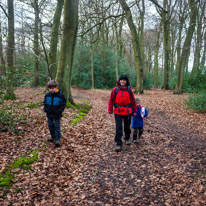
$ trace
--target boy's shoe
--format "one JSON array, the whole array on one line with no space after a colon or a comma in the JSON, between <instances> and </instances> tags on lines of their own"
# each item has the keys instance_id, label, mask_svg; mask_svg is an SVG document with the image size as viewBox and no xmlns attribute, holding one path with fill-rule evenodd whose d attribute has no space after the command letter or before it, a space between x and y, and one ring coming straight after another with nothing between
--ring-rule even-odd
<instances>
[{"instance_id":1,"label":"boy's shoe","mask_svg":"<svg viewBox=\"0 0 206 206\"><path fill-rule=\"evenodd\" d=\"M118 145L117 145L115 149L116 152L120 152L122 149L122 147Z\"/></svg>"},{"instance_id":2,"label":"boy's shoe","mask_svg":"<svg viewBox=\"0 0 206 206\"><path fill-rule=\"evenodd\" d=\"M49 142L53 142L54 141L54 137L53 139L52 137L47 140Z\"/></svg>"},{"instance_id":3,"label":"boy's shoe","mask_svg":"<svg viewBox=\"0 0 206 206\"><path fill-rule=\"evenodd\" d=\"M126 145L130 145L130 143L131 145L130 140L127 140L125 141Z\"/></svg>"},{"instance_id":4,"label":"boy's shoe","mask_svg":"<svg viewBox=\"0 0 206 206\"><path fill-rule=\"evenodd\" d=\"M56 147L60 146L60 140L56 140L55 145Z\"/></svg>"},{"instance_id":5,"label":"boy's shoe","mask_svg":"<svg viewBox=\"0 0 206 206\"><path fill-rule=\"evenodd\" d=\"M133 141L134 144L137 144L137 140L135 138Z\"/></svg>"}]
</instances>

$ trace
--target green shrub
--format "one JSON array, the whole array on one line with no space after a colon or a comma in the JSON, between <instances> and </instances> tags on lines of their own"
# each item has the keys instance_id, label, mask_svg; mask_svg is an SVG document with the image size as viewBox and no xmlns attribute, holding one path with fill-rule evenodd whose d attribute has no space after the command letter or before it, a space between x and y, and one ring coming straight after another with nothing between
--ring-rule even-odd
<instances>
[{"instance_id":1,"label":"green shrub","mask_svg":"<svg viewBox=\"0 0 206 206\"><path fill-rule=\"evenodd\" d=\"M74 118L76 119L73 119L71 123L72 123L73 127L74 126L84 118L92 107L93 106L89 104L87 99L87 101L84 100L85 103L81 104L79 103L75 105L72 105L72 109L73 108L80 110L80 113Z\"/></svg>"},{"instance_id":2,"label":"green shrub","mask_svg":"<svg viewBox=\"0 0 206 206\"><path fill-rule=\"evenodd\" d=\"M103 89L108 88L113 88L116 84L116 72L115 53L114 49L110 46L105 46L104 55L102 49L95 49L94 47L94 55L93 59L94 71L94 87L97 88ZM78 43L75 55L74 68L72 78L72 84L81 87L81 88L90 89L92 85L91 72L91 63L90 48L89 46L85 46ZM132 78L135 76L133 73L134 71L136 75L135 69L130 68L128 64L125 59L119 56L118 57L118 71L119 75L124 73L125 74L126 74L133 79L132 80L131 82L136 81L136 78ZM101 47L101 45L97 45L95 46Z\"/></svg>"},{"instance_id":3,"label":"green shrub","mask_svg":"<svg viewBox=\"0 0 206 206\"><path fill-rule=\"evenodd\" d=\"M200 92L195 94L190 94L187 101L186 99L185 102L187 106L186 108L189 109L191 109L197 112L206 112L206 93L204 92Z\"/></svg>"},{"instance_id":4,"label":"green shrub","mask_svg":"<svg viewBox=\"0 0 206 206\"><path fill-rule=\"evenodd\" d=\"M23 133L23 131L20 131L18 128L19 125L23 124L27 124L27 122L26 120L22 121L26 115L17 115L17 110L16 112L15 107L18 105L16 104L9 105L11 106L5 105L1 106L0 111L0 132L6 132L8 131L16 133L14 134L22 135Z\"/></svg>"},{"instance_id":5,"label":"green shrub","mask_svg":"<svg viewBox=\"0 0 206 206\"><path fill-rule=\"evenodd\" d=\"M34 61L34 56L32 55L27 54L26 56L24 55L18 55L16 61L16 69L14 86L22 86L20 87L29 86L33 86L35 85L35 81ZM47 81L47 74L48 72L46 68L47 68L45 60L41 59L40 58L39 65L39 72L38 70L39 84L41 86L45 86Z\"/></svg>"},{"instance_id":6,"label":"green shrub","mask_svg":"<svg viewBox=\"0 0 206 206\"><path fill-rule=\"evenodd\" d=\"M154 84L154 75L153 74L149 74L145 76L144 79L144 86L143 84L144 89L151 89Z\"/></svg>"},{"instance_id":7,"label":"green shrub","mask_svg":"<svg viewBox=\"0 0 206 206\"><path fill-rule=\"evenodd\" d=\"M27 105L28 106L26 107L31 109L40 107L43 103L43 101L41 100L35 103L32 103L32 102Z\"/></svg>"},{"instance_id":8,"label":"green shrub","mask_svg":"<svg viewBox=\"0 0 206 206\"><path fill-rule=\"evenodd\" d=\"M10 130L11 131L15 131L16 129L16 125L15 125L18 120L18 118L14 116L12 112L5 110L1 109L3 110L0 110L0 123L1 129L0 131L6 131Z\"/></svg>"}]
</instances>

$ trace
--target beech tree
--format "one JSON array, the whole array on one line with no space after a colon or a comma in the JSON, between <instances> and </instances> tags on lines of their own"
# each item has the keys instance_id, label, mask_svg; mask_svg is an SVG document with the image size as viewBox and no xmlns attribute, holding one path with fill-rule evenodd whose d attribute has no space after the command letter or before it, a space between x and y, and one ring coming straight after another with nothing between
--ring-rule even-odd
<instances>
[{"instance_id":1,"label":"beech tree","mask_svg":"<svg viewBox=\"0 0 206 206\"><path fill-rule=\"evenodd\" d=\"M52 28L51 35L50 45L49 60L49 67L52 79L55 79L56 75L57 67L57 47L58 43L59 29L61 16L64 3L64 0L57 0L57 4L55 13L54 15Z\"/></svg>"},{"instance_id":2,"label":"beech tree","mask_svg":"<svg viewBox=\"0 0 206 206\"><path fill-rule=\"evenodd\" d=\"M191 43L194 31L195 31L196 24L197 10L197 4L195 0L187 0L189 1L190 13L190 20L188 29L184 43L182 51L180 58L180 61L177 70L177 82L174 94L181 94L182 92L183 86L184 72L190 52Z\"/></svg>"},{"instance_id":3,"label":"beech tree","mask_svg":"<svg viewBox=\"0 0 206 206\"><path fill-rule=\"evenodd\" d=\"M6 69L7 83L6 92L6 96L12 99L15 98L14 90L13 86L14 74L15 71L14 66L14 7L13 0L9 0L7 1L8 5L8 29L7 46L7 65Z\"/></svg>"},{"instance_id":4,"label":"beech tree","mask_svg":"<svg viewBox=\"0 0 206 206\"><path fill-rule=\"evenodd\" d=\"M127 4L125 0L119 0L120 5L121 3L122 8L125 13L128 25L130 29L132 37L133 50L134 54L135 65L137 74L137 82L135 90L135 93L139 93L140 94L144 93L143 88L143 63L142 50L139 36L136 29L135 25L133 21L132 15L130 9Z\"/></svg>"},{"instance_id":5,"label":"beech tree","mask_svg":"<svg viewBox=\"0 0 206 206\"><path fill-rule=\"evenodd\" d=\"M200 15L197 15L197 23L196 40L195 45L194 58L192 71L192 75L196 74L199 75L200 73L200 61L201 53L203 38L203 31L204 27L203 26L203 22L205 17L205 13L206 3L205 1L203 2L201 2L198 7L198 14Z\"/></svg>"},{"instance_id":6,"label":"beech tree","mask_svg":"<svg viewBox=\"0 0 206 206\"><path fill-rule=\"evenodd\" d=\"M64 3L64 8L63 29L63 33L61 42L61 46L58 65L56 80L61 88L63 93L70 103L74 104L74 103L71 92L71 88L72 70L73 66L74 54L76 42L78 26L78 8L79 0L65 0Z\"/></svg>"},{"instance_id":7,"label":"beech tree","mask_svg":"<svg viewBox=\"0 0 206 206\"><path fill-rule=\"evenodd\" d=\"M0 67L0 76L4 76L6 71L5 64L5 62L3 54L2 38L1 21L1 19L0 22L0 64L1 62Z\"/></svg>"}]
</instances>

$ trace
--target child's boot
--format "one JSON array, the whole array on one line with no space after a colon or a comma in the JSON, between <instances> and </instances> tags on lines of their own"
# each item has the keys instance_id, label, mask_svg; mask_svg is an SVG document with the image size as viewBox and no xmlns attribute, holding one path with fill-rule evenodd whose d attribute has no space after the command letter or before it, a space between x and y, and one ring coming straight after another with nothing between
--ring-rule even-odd
<instances>
[{"instance_id":1,"label":"child's boot","mask_svg":"<svg viewBox=\"0 0 206 206\"><path fill-rule=\"evenodd\" d=\"M137 144L137 135L133 135L133 143Z\"/></svg>"},{"instance_id":2,"label":"child's boot","mask_svg":"<svg viewBox=\"0 0 206 206\"><path fill-rule=\"evenodd\" d=\"M60 138L56 138L55 146L57 147L60 146Z\"/></svg>"}]
</instances>

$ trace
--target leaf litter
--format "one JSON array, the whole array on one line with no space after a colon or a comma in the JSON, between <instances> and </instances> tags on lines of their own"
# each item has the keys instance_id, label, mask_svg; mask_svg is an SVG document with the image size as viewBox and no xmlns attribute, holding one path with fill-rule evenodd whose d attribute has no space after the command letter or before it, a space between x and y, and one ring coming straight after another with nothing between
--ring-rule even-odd
<instances>
[{"instance_id":1,"label":"leaf litter","mask_svg":"<svg viewBox=\"0 0 206 206\"><path fill-rule=\"evenodd\" d=\"M145 122L143 137L139 141L137 145L132 144L127 147L124 143L122 152L118 153L114 152L115 121L107 114L107 107L110 91L106 90L85 90L76 88L72 90L75 102L82 103L82 99L88 99L93 107L83 119L73 127L70 122L78 115L76 110L71 108L65 110L61 123L62 137L62 145L58 149L46 141L49 135L46 117L42 110L43 106L30 108L25 107L44 99L44 88L16 88L18 99L14 101L7 101L6 104L18 104L17 115L24 115L24 120L28 122L18 127L23 131L21 135L9 132L2 132L0 140L1 149L0 164L0 172L4 171L14 160L33 151L38 151L38 161L33 163L30 170L22 170L15 175L14 183L10 189L1 188L0 197L0 205L88 205L152 205L167 205L171 206L182 205L206 205L206 199L206 120L206 114L197 113L185 109L183 101L188 95L173 95L171 91L145 91L145 95L139 95L144 106L149 110L149 115Z\"/></svg>"}]
</instances>

